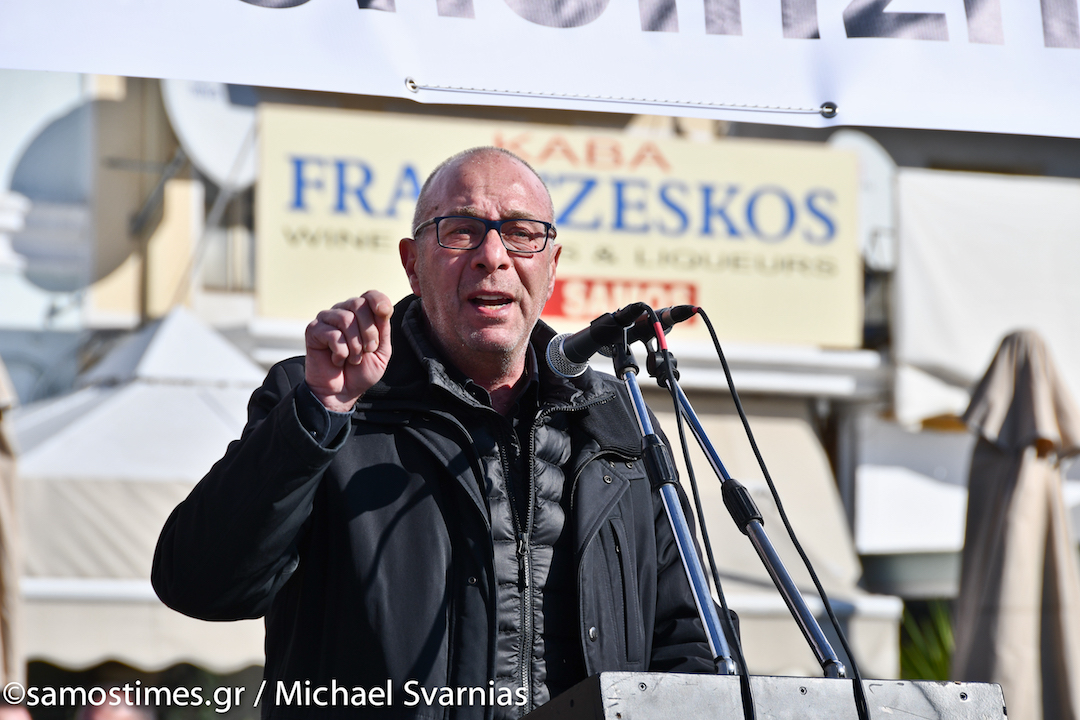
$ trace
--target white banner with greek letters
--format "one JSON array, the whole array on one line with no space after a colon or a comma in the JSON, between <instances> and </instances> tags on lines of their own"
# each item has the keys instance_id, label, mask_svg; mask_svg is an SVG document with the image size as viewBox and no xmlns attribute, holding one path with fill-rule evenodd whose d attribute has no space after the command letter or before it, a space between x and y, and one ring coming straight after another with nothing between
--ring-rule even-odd
<instances>
[{"instance_id":1,"label":"white banner with greek letters","mask_svg":"<svg viewBox=\"0 0 1080 720\"><path fill-rule=\"evenodd\" d=\"M1080 137L1080 25L1077 0L618 0L411 0L186 0L177 3L148 0L0 0L0 67L199 80L410 98L419 102L519 106L710 117L730 120L827 127L845 125L908 127Z\"/></svg>"}]
</instances>

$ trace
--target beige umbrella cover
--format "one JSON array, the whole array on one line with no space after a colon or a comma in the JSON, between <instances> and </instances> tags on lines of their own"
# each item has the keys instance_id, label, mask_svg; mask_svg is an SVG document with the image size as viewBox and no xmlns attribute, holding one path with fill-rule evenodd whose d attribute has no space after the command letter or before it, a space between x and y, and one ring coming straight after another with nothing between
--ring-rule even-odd
<instances>
[{"instance_id":1,"label":"beige umbrella cover","mask_svg":"<svg viewBox=\"0 0 1080 720\"><path fill-rule=\"evenodd\" d=\"M961 581L955 620L956 649L952 675L956 680L994 682L1002 685L1010 720L1080 720L1080 570L1062 494L1061 459L1080 452L1080 414L1059 377L1044 342L1035 332L1023 331L1006 336L974 395L963 420L979 437L972 459Z\"/></svg>"},{"instance_id":2,"label":"beige umbrella cover","mask_svg":"<svg viewBox=\"0 0 1080 720\"><path fill-rule=\"evenodd\" d=\"M20 572L18 534L15 524L17 518L15 464L15 454L8 416L16 401L15 391L2 361L0 361L0 681L5 683L24 680L24 667L18 645L16 620L21 597L19 587Z\"/></svg>"}]
</instances>

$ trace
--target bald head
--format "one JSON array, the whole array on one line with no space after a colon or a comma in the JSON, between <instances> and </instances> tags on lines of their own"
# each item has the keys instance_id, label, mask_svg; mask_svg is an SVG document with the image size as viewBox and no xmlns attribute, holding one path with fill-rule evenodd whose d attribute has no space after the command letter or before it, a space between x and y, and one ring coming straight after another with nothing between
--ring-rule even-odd
<instances>
[{"instance_id":1,"label":"bald head","mask_svg":"<svg viewBox=\"0 0 1080 720\"><path fill-rule=\"evenodd\" d=\"M444 177L465 164L474 163L482 163L494 156L504 156L510 158L528 170L539 182L543 186L547 201L548 209L547 216L539 219L553 221L554 212L551 197L541 177L528 163L509 150L494 146L480 146L461 151L439 164L426 180L421 189L416 203L412 225L412 232L414 236L417 227L430 218L431 197Z\"/></svg>"}]
</instances>

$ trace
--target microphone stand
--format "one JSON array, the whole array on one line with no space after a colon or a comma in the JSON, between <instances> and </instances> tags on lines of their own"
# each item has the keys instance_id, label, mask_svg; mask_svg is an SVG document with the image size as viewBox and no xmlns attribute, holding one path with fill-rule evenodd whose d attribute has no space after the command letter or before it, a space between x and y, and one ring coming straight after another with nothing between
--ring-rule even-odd
<instances>
[{"instance_id":1,"label":"microphone stand","mask_svg":"<svg viewBox=\"0 0 1080 720\"><path fill-rule=\"evenodd\" d=\"M675 466L668 448L654 431L637 380L638 369L625 338L613 346L612 358L616 376L622 379L630 400L642 435L645 464L652 487L659 489L681 558L719 675L737 675L737 670L708 587L707 581L684 514L675 485L676 475Z\"/></svg>"},{"instance_id":2,"label":"microphone stand","mask_svg":"<svg viewBox=\"0 0 1080 720\"><path fill-rule=\"evenodd\" d=\"M763 526L763 519L752 498L744 486L730 476L704 430L692 406L675 379L670 377L668 369L674 367L674 358L666 348L658 352L667 354L671 363L659 361L656 354L650 354L648 368L661 386L673 388L682 416L687 420L696 439L721 483L724 502L739 529L748 536L758 555L815 655L827 678L846 678L846 669L830 644L776 551Z\"/></svg>"}]
</instances>

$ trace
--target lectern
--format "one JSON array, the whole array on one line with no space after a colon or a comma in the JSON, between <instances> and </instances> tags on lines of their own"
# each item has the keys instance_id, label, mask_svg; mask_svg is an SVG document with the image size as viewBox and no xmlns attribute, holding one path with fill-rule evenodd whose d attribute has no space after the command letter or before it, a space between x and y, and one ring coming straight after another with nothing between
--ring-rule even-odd
<instances>
[{"instance_id":1,"label":"lectern","mask_svg":"<svg viewBox=\"0 0 1080 720\"><path fill-rule=\"evenodd\" d=\"M592 676L525 716L530 720L742 720L744 716L738 676L652 673L608 672ZM928 720L1007 720L1001 687L993 684L894 680L863 680L871 718L885 720L913 719ZM851 679L752 676L751 680L757 720L858 720Z\"/></svg>"}]
</instances>

